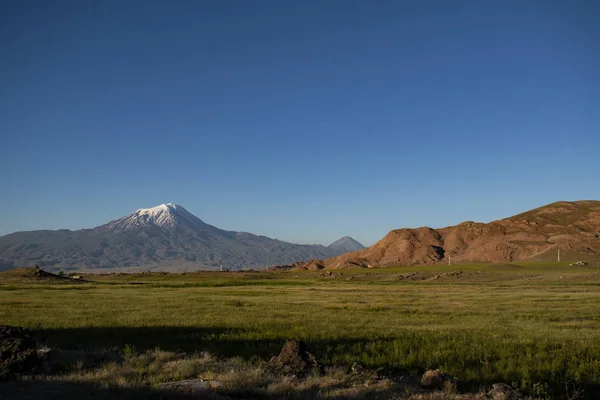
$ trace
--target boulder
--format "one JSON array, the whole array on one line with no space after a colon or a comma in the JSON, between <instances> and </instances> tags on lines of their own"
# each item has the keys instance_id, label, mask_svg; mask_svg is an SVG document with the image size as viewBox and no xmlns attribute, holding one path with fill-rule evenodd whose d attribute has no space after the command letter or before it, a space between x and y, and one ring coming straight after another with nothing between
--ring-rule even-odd
<instances>
[{"instance_id":1,"label":"boulder","mask_svg":"<svg viewBox=\"0 0 600 400\"><path fill-rule=\"evenodd\" d=\"M519 390L515 389L508 385L503 383L497 383L492 385L492 387L488 393L488 397L493 400L520 400L524 398L523 394Z\"/></svg>"},{"instance_id":2,"label":"boulder","mask_svg":"<svg viewBox=\"0 0 600 400\"><path fill-rule=\"evenodd\" d=\"M443 373L438 369L433 370L429 370L424 373L421 380L421 387L428 389L442 389L446 382L453 382L453 378L450 376Z\"/></svg>"},{"instance_id":3,"label":"boulder","mask_svg":"<svg viewBox=\"0 0 600 400\"><path fill-rule=\"evenodd\" d=\"M268 364L269 367L281 372L293 374L299 376L306 375L312 372L321 370L321 367L313 354L309 352L305 343L299 340L290 340L284 344L278 356L272 357Z\"/></svg>"},{"instance_id":4,"label":"boulder","mask_svg":"<svg viewBox=\"0 0 600 400\"><path fill-rule=\"evenodd\" d=\"M7 378L19 374L33 372L37 366L39 362L37 351L37 344L27 329L19 327L4 325L0 325L0 378Z\"/></svg>"}]
</instances>

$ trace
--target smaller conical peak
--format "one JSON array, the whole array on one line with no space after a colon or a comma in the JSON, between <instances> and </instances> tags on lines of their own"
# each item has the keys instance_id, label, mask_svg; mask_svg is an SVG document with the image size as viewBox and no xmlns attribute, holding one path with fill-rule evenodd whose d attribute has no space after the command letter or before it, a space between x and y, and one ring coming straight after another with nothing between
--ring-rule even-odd
<instances>
[{"instance_id":1,"label":"smaller conical peak","mask_svg":"<svg viewBox=\"0 0 600 400\"><path fill-rule=\"evenodd\" d=\"M348 251L353 251L363 249L364 247L363 245L351 237L349 236L344 236L336 241L329 245L330 248L343 250Z\"/></svg>"}]
</instances>

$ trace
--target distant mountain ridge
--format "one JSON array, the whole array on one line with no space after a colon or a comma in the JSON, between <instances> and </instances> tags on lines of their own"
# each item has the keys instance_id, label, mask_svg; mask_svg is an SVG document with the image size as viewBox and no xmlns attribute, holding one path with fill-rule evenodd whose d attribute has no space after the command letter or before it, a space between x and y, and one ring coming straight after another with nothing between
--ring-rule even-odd
<instances>
[{"instance_id":1,"label":"distant mountain ridge","mask_svg":"<svg viewBox=\"0 0 600 400\"><path fill-rule=\"evenodd\" d=\"M527 260L536 261L557 261L559 249L563 261L600 259L600 201L588 200L571 202L563 201L554 203L507 218L487 223L468 221L456 225L438 229L423 227L412 229L405 228L392 230L382 239L371 247L322 260L311 260L305 263L297 263L292 266L298 269L334 269L358 267L375 267L466 262L476 261L497 263Z\"/></svg>"},{"instance_id":2,"label":"distant mountain ridge","mask_svg":"<svg viewBox=\"0 0 600 400\"><path fill-rule=\"evenodd\" d=\"M164 270L184 270L217 269L222 266L227 269L258 268L289 263L295 261L330 257L344 253L345 248L336 241L331 246L294 244L244 232L226 231L205 223L181 206L168 202L152 208L139 209L128 215L92 229L18 232L0 237L0 269L37 265L52 270L64 269L75 270L137 270L141 269ZM342 238L342 243L359 242Z\"/></svg>"}]
</instances>

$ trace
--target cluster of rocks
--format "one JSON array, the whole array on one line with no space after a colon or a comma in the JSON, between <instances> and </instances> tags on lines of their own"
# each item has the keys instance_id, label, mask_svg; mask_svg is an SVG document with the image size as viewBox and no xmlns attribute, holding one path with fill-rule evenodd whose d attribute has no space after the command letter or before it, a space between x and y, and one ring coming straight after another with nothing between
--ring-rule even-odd
<instances>
[{"instance_id":1,"label":"cluster of rocks","mask_svg":"<svg viewBox=\"0 0 600 400\"><path fill-rule=\"evenodd\" d=\"M397 274L393 275L393 279L398 281L405 280L421 280L425 279L417 272L413 272L415 273L401 274Z\"/></svg>"},{"instance_id":2,"label":"cluster of rocks","mask_svg":"<svg viewBox=\"0 0 600 400\"><path fill-rule=\"evenodd\" d=\"M4 325L0 325L0 379L8 378L18 374L35 372L40 366L43 359L43 351L38 353L38 347L30 332L26 329L19 327Z\"/></svg>"},{"instance_id":3,"label":"cluster of rocks","mask_svg":"<svg viewBox=\"0 0 600 400\"><path fill-rule=\"evenodd\" d=\"M570 267L583 267L588 265L588 263L583 261L579 261L569 264Z\"/></svg>"},{"instance_id":4,"label":"cluster of rocks","mask_svg":"<svg viewBox=\"0 0 600 400\"><path fill-rule=\"evenodd\" d=\"M314 354L308 351L307 345L303 341L297 340L286 341L278 356L272 357L268 364L268 367L280 373L291 374L301 377L313 373L323 373L323 367L318 363ZM451 376L444 373L439 369L426 371L421 377L420 384L422 388L430 390L441 390L445 389L449 386L456 387L456 380ZM493 400L519 400L524 398L523 394L518 390L508 385L501 383L497 383L492 385L490 390L486 394L488 399ZM356 362L351 367L352 374L362 374L367 370Z\"/></svg>"},{"instance_id":5,"label":"cluster of rocks","mask_svg":"<svg viewBox=\"0 0 600 400\"><path fill-rule=\"evenodd\" d=\"M95 351L89 350L82 351L68 350L56 351L48 347L42 346L35 340L31 332L27 329L20 327L5 325L0 325L0 380L13 378L23 375L43 373L49 373L65 359L73 359L87 367L95 367L110 362L119 362L123 359L116 348Z\"/></svg>"},{"instance_id":6,"label":"cluster of rocks","mask_svg":"<svg viewBox=\"0 0 600 400\"><path fill-rule=\"evenodd\" d=\"M318 277L328 278L330 279L334 279L339 275L337 274L336 274L331 271L323 271L325 272L320 272L318 275ZM339 273L340 277L342 274L343 273Z\"/></svg>"},{"instance_id":7,"label":"cluster of rocks","mask_svg":"<svg viewBox=\"0 0 600 400\"><path fill-rule=\"evenodd\" d=\"M432 278L435 280L442 279L440 278L453 277L460 276L465 272L461 271L451 271L453 272L449 272L436 275Z\"/></svg>"},{"instance_id":8,"label":"cluster of rocks","mask_svg":"<svg viewBox=\"0 0 600 400\"><path fill-rule=\"evenodd\" d=\"M421 386L426 389L435 390L439 390L447 388L447 386L455 386L456 382L454 378L449 375L445 374L439 369L429 370L424 373L421 379ZM524 398L524 394L517 389L503 383L497 383L492 385L490 390L486 394L487 399L492 400L520 400Z\"/></svg>"}]
</instances>

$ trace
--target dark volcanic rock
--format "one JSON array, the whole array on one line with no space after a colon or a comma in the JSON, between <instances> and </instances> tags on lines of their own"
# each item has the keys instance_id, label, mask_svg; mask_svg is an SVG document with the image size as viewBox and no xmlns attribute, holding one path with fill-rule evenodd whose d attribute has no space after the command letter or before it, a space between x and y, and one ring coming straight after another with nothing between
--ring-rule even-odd
<instances>
[{"instance_id":1,"label":"dark volcanic rock","mask_svg":"<svg viewBox=\"0 0 600 400\"><path fill-rule=\"evenodd\" d=\"M427 389L442 389L446 382L453 382L453 378L443 373L438 369L434 370L429 370L424 373L421 380L421 386Z\"/></svg>"},{"instance_id":2,"label":"dark volcanic rock","mask_svg":"<svg viewBox=\"0 0 600 400\"><path fill-rule=\"evenodd\" d=\"M32 337L29 331L20 327L1 325L0 328L0 378L7 378L14 375L22 373L31 373L36 367L38 363L37 350L37 346L36 342Z\"/></svg>"},{"instance_id":3,"label":"dark volcanic rock","mask_svg":"<svg viewBox=\"0 0 600 400\"><path fill-rule=\"evenodd\" d=\"M309 352L306 345L303 341L295 340L290 340L284 344L279 355L271 359L268 363L269 367L285 373L290 373L301 376L314 371L320 371L321 367L313 354Z\"/></svg>"}]
</instances>

